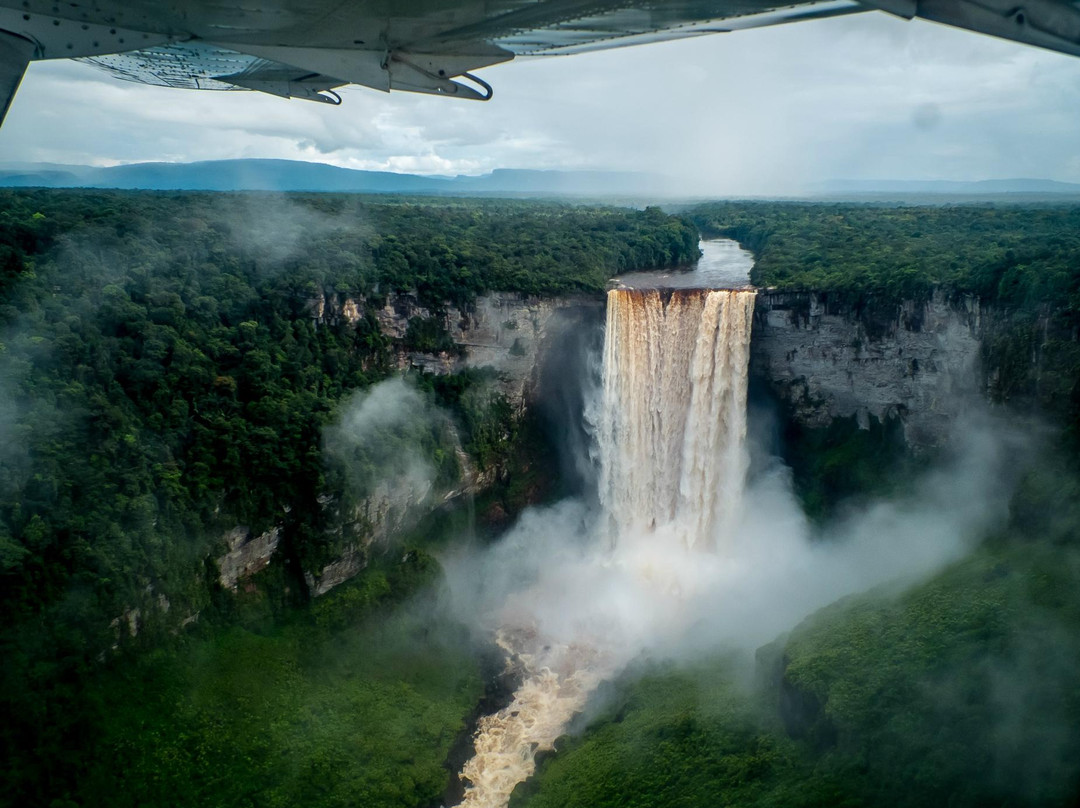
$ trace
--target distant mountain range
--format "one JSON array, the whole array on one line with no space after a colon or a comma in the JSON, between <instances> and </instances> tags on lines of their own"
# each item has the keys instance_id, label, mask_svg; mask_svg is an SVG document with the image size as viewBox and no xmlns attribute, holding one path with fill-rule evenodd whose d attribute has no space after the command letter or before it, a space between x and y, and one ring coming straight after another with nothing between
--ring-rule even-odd
<instances>
[{"instance_id":1,"label":"distant mountain range","mask_svg":"<svg viewBox=\"0 0 1080 808\"><path fill-rule=\"evenodd\" d=\"M46 164L0 164L0 187L102 188L163 190L252 191L285 191L475 195L603 196L649 195L661 181L653 175L622 172L586 171L553 171L502 169L480 176L443 177L356 170L309 162L262 159L240 159L189 163L144 163L105 167L70 166Z\"/></svg>"},{"instance_id":2,"label":"distant mountain range","mask_svg":"<svg viewBox=\"0 0 1080 808\"><path fill-rule=\"evenodd\" d=\"M310 162L263 159L240 159L186 163L141 163L108 167L0 163L0 187L101 188L167 190L318 192L478 196L518 196L600 198L627 200L682 197L676 184L658 175L634 172L500 169L478 176L436 176L357 170ZM1023 178L976 181L928 180L830 180L810 186L802 197L861 201L892 200L918 201L922 197L961 198L1059 198L1080 195L1080 183Z\"/></svg>"},{"instance_id":3,"label":"distant mountain range","mask_svg":"<svg viewBox=\"0 0 1080 808\"><path fill-rule=\"evenodd\" d=\"M878 196L891 194L902 195L956 195L967 196L1017 194L1054 195L1080 195L1080 183L1073 183L1042 179L1018 178L974 181L928 180L832 180L814 185L810 190L814 195L847 197L866 195Z\"/></svg>"}]
</instances>

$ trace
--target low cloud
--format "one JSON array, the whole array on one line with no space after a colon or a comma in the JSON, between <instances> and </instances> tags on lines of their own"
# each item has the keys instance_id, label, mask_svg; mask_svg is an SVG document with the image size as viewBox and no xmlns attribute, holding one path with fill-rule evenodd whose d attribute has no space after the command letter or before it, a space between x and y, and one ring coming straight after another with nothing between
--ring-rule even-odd
<instances>
[{"instance_id":1,"label":"low cloud","mask_svg":"<svg viewBox=\"0 0 1080 808\"><path fill-rule=\"evenodd\" d=\"M963 179L1028 176L1078 181L1076 132L1080 124L1080 60L924 22L907 23L880 13L556 59L523 60L483 72L496 88L496 97L487 105L350 88L341 109L247 93L197 93L120 83L88 66L61 62L33 64L0 137L0 152L9 160L102 164L151 160L193 160L256 156L324 161L353 168L475 174L502 167L646 170L675 178L672 191L685 194L795 194L808 184L832 178Z\"/></svg>"},{"instance_id":2,"label":"low cloud","mask_svg":"<svg viewBox=\"0 0 1080 808\"><path fill-rule=\"evenodd\" d=\"M775 638L815 610L840 598L890 581L909 586L968 553L993 527L1005 521L1017 453L1026 443L1022 437L998 423L988 421L959 437L949 462L925 475L904 498L870 503L821 531L809 524L793 492L789 471L777 461L749 484L730 533L715 537L716 552L689 551L660 532L619 537L613 550L601 540L601 515L580 500L568 500L548 508L529 510L498 544L477 556L465 555L446 559L454 608L462 618L486 633L497 627L517 626L555 643L596 645L611 657L616 668L641 654L678 657L708 653L722 648L751 650Z\"/></svg>"},{"instance_id":3,"label":"low cloud","mask_svg":"<svg viewBox=\"0 0 1080 808\"><path fill-rule=\"evenodd\" d=\"M367 494L380 484L388 486L397 499L414 503L425 499L431 491L438 474L431 460L439 429L446 424L445 416L418 390L401 377L394 377L356 394L347 403L337 421L324 431L324 450L328 458L343 469L352 493Z\"/></svg>"}]
</instances>

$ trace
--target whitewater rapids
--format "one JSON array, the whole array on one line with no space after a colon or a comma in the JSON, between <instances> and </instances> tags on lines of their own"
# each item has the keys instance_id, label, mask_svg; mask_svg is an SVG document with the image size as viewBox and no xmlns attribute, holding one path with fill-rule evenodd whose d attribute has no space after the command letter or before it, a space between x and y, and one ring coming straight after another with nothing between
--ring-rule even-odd
<instances>
[{"instance_id":1,"label":"whitewater rapids","mask_svg":"<svg viewBox=\"0 0 1080 808\"><path fill-rule=\"evenodd\" d=\"M549 750L598 685L618 672L638 650L620 620L621 607L608 593L627 591L635 601L643 601L656 626L678 614L680 601L693 595L701 555L722 553L741 500L747 465L745 448L747 373L755 291L751 289L616 289L608 292L601 398L593 422L599 466L599 498L605 515L593 543L602 548L591 559L592 570L578 570L583 585L576 587L572 636L550 634L527 606L559 597L559 588L574 584L561 579L549 589L543 579L504 608L497 640L523 681L507 707L481 720L475 737L475 754L460 772L466 786L462 807L505 808L514 788L534 773L536 752ZM625 582L625 587L606 586L614 577Z\"/></svg>"}]
</instances>

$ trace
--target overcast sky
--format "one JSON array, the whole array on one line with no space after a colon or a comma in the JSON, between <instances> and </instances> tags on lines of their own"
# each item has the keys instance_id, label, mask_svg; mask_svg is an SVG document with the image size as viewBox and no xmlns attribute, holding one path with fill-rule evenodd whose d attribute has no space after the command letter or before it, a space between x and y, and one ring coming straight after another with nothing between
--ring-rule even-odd
<instances>
[{"instance_id":1,"label":"overcast sky","mask_svg":"<svg viewBox=\"0 0 1080 808\"><path fill-rule=\"evenodd\" d=\"M117 81L89 66L65 62L32 64L0 137L0 160L102 165L143 161L185 161L241 157L274 157L326 162L346 167L435 174L482 173L499 167L645 170L670 176L680 192L719 194L797 193L811 183L829 179L968 179L1036 177L1080 182L1080 60L922 22L904 22L878 12L851 17L575 56L521 61L481 71L495 89L495 99L484 103L348 88L341 108L244 93L195 92L147 87Z\"/></svg>"}]
</instances>

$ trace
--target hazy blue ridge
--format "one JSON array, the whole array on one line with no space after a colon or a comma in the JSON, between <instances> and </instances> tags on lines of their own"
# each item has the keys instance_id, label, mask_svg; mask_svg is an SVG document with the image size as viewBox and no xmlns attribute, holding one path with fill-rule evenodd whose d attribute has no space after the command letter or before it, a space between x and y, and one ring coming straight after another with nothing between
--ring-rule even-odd
<instances>
[{"instance_id":1,"label":"hazy blue ridge","mask_svg":"<svg viewBox=\"0 0 1080 808\"><path fill-rule=\"evenodd\" d=\"M366 193L466 194L540 194L573 195L634 193L656 185L656 178L645 174L595 171L556 171L499 169L485 175L446 177L357 170L322 164L287 160L240 159L189 163L144 163L107 167L0 164L0 187L111 188L131 190L290 191Z\"/></svg>"},{"instance_id":2,"label":"hazy blue ridge","mask_svg":"<svg viewBox=\"0 0 1080 808\"><path fill-rule=\"evenodd\" d=\"M959 194L966 195L1019 193L1024 194L1059 194L1080 195L1080 184L1047 179L1029 178L1014 178L973 181L939 180L854 180L836 179L814 184L807 189L812 193L821 195L898 193L903 194Z\"/></svg>"}]
</instances>

